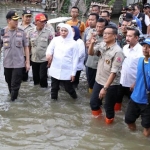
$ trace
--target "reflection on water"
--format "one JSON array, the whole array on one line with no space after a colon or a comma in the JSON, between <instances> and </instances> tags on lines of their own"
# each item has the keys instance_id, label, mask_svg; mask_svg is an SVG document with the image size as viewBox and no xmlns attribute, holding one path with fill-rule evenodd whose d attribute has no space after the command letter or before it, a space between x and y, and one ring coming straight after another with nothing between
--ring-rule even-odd
<instances>
[{"instance_id":1,"label":"reflection on water","mask_svg":"<svg viewBox=\"0 0 150 150\"><path fill-rule=\"evenodd\" d=\"M106 125L104 121L104 114L96 119L91 117L89 103L90 96L87 92L87 85L85 79L85 75L83 72L82 75L81 82L78 90L77 91L79 98L76 100L71 99L69 95L61 88L59 95L59 101L52 101L50 98L50 78L49 81L49 89L42 89L37 86L33 86L33 81L27 82L22 84L20 91L18 100L14 102L10 102L10 98L3 74L2 58L1 56L0 63L0 97L1 95L0 104L0 150L15 150L26 149L33 150L37 149L48 150L138 150L140 149L145 150L149 150L150 144L150 138L145 138L142 134L142 128L140 124L140 118L137 122L137 126L138 130L135 132L129 132L124 122L124 110L116 113L115 122L111 125ZM9 9L5 8L0 9L1 26L6 26L5 15ZM124 103L124 109L126 104Z\"/></svg>"}]
</instances>

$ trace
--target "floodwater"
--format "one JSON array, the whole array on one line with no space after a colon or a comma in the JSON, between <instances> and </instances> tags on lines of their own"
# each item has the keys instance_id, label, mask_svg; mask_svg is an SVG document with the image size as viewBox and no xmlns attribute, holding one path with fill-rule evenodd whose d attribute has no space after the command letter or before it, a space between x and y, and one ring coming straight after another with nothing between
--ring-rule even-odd
<instances>
[{"instance_id":1,"label":"floodwater","mask_svg":"<svg viewBox=\"0 0 150 150\"><path fill-rule=\"evenodd\" d=\"M145 138L142 134L142 128L140 124L140 119L137 120L137 131L131 133L124 122L124 113L127 101L123 103L123 111L117 112L114 123L110 125L106 125L104 121L105 114L103 109L103 114L98 118L93 118L91 114L89 105L90 95L87 91L87 85L84 72L82 74L81 80L77 93L79 98L76 100L71 99L67 93L62 89L59 92L59 98L56 102L50 99L50 78L49 81L49 87L46 89L42 89L38 86L34 86L32 80L28 82L22 83L18 99L14 102L10 102L10 96L5 82L3 72L2 55L1 53L0 62L0 129L0 150L33 150L37 149L46 150L150 150L150 138ZM8 12L10 8L4 7L0 9L0 19L1 17L0 26L2 27L6 25L5 17L7 12Z\"/></svg>"}]
</instances>

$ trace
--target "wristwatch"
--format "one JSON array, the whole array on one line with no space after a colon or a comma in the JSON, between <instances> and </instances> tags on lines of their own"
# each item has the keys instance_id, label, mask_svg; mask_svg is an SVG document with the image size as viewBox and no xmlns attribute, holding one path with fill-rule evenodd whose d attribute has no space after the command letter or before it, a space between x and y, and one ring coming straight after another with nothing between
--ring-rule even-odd
<instances>
[{"instance_id":1,"label":"wristwatch","mask_svg":"<svg viewBox=\"0 0 150 150\"><path fill-rule=\"evenodd\" d=\"M108 87L103 87L104 90L107 91Z\"/></svg>"}]
</instances>

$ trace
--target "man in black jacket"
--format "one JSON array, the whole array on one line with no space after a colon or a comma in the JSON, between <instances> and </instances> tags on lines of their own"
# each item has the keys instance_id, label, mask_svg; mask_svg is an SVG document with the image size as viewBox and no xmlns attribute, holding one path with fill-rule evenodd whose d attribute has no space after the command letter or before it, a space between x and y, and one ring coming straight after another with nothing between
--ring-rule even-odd
<instances>
[{"instance_id":1,"label":"man in black jacket","mask_svg":"<svg viewBox=\"0 0 150 150\"><path fill-rule=\"evenodd\" d=\"M150 24L149 17L143 13L140 12L140 8L139 5L134 5L134 16L135 16L139 19L141 20L142 26L142 33L145 34L150 34Z\"/></svg>"}]
</instances>

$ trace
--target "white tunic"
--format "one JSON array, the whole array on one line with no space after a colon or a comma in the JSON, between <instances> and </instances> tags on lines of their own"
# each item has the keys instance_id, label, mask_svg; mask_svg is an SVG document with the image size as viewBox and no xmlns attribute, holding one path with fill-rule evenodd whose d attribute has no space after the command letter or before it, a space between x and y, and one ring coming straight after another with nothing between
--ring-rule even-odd
<instances>
[{"instance_id":1,"label":"white tunic","mask_svg":"<svg viewBox=\"0 0 150 150\"><path fill-rule=\"evenodd\" d=\"M76 41L78 46L79 58L77 68L77 70L83 70L84 66L85 54L85 47L84 42L80 39L79 39Z\"/></svg>"},{"instance_id":2,"label":"white tunic","mask_svg":"<svg viewBox=\"0 0 150 150\"><path fill-rule=\"evenodd\" d=\"M140 57L144 57L143 56L142 46L138 43L132 48L129 48L129 44L125 45L123 48L123 52L125 56L124 63L123 61L122 67L121 74L120 83L123 85L121 86L127 87L131 87L131 85L135 83L136 80L137 68L138 61Z\"/></svg>"},{"instance_id":3,"label":"white tunic","mask_svg":"<svg viewBox=\"0 0 150 150\"><path fill-rule=\"evenodd\" d=\"M47 56L48 54L53 55L53 58L52 63L49 70L49 75L59 80L70 80L71 78L71 76L75 76L76 75L78 60L78 46L76 41L72 40L66 40L59 36L60 37L55 37L51 42L48 47L46 53Z\"/></svg>"}]
</instances>

